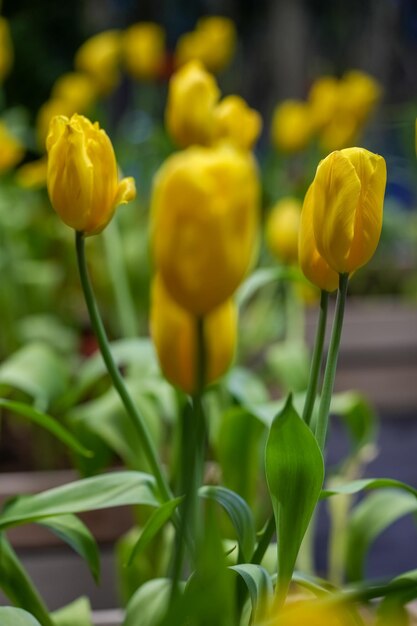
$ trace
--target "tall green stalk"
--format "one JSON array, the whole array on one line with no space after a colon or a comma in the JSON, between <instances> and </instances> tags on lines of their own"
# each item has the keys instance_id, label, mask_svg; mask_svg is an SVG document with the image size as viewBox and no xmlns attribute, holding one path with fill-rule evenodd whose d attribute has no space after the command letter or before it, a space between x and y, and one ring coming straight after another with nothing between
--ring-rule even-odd
<instances>
[{"instance_id":1,"label":"tall green stalk","mask_svg":"<svg viewBox=\"0 0 417 626\"><path fill-rule=\"evenodd\" d=\"M340 274L339 281L339 286L337 298L336 307L331 336L325 371L316 427L316 437L321 449L324 450L328 426L329 414L331 399L333 391L340 343L343 321L348 282L349 277L348 274Z\"/></svg>"}]
</instances>

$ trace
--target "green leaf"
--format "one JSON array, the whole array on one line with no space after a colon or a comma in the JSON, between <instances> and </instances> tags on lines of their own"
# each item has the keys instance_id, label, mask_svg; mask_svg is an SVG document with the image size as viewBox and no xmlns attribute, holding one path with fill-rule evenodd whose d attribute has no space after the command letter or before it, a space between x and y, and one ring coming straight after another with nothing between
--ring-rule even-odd
<instances>
[{"instance_id":1,"label":"green leaf","mask_svg":"<svg viewBox=\"0 0 417 626\"><path fill-rule=\"evenodd\" d=\"M346 559L348 580L353 581L362 579L364 574L365 560L369 549L375 539L394 522L406 515L417 511L417 499L413 494L391 491L385 491L370 495L355 507L348 522L347 537L347 552Z\"/></svg>"},{"instance_id":2,"label":"green leaf","mask_svg":"<svg viewBox=\"0 0 417 626\"><path fill-rule=\"evenodd\" d=\"M49 432L66 445L74 452L86 457L92 457L93 453L78 442L76 438L55 419L48 415L24 403L4 399L0 397L0 406L23 417L27 418L34 423L42 427Z\"/></svg>"},{"instance_id":3,"label":"green leaf","mask_svg":"<svg viewBox=\"0 0 417 626\"><path fill-rule=\"evenodd\" d=\"M13 549L2 532L0 535L0 587L8 598L17 606L28 610L44 626L54 626L51 618L45 605Z\"/></svg>"},{"instance_id":4,"label":"green leaf","mask_svg":"<svg viewBox=\"0 0 417 626\"><path fill-rule=\"evenodd\" d=\"M179 497L166 502L158 508L154 510L148 519L141 533L130 554L127 565L130 566L137 555L143 550L144 550L149 543L169 519L174 511L183 499L182 497Z\"/></svg>"},{"instance_id":5,"label":"green leaf","mask_svg":"<svg viewBox=\"0 0 417 626\"><path fill-rule=\"evenodd\" d=\"M132 597L126 609L126 615L122 626L159 626L167 608L171 587L171 580L164 578L159 579L154 579L142 585Z\"/></svg>"},{"instance_id":6,"label":"green leaf","mask_svg":"<svg viewBox=\"0 0 417 626\"><path fill-rule=\"evenodd\" d=\"M52 617L55 626L92 626L91 607L88 598L84 597L80 597L73 602L53 612Z\"/></svg>"},{"instance_id":7,"label":"green leaf","mask_svg":"<svg viewBox=\"0 0 417 626\"><path fill-rule=\"evenodd\" d=\"M300 392L306 389L308 382L310 363L310 355L306 345L301 342L298 340L286 340L272 345L267 351L266 356L267 364L271 369L272 375L278 379L280 387L288 391Z\"/></svg>"},{"instance_id":8,"label":"green leaf","mask_svg":"<svg viewBox=\"0 0 417 626\"><path fill-rule=\"evenodd\" d=\"M94 579L98 583L100 570L100 559L98 547L94 538L86 526L80 519L73 515L68 514L55 517L49 517L39 523L50 530L61 539L73 548L87 563Z\"/></svg>"},{"instance_id":9,"label":"green leaf","mask_svg":"<svg viewBox=\"0 0 417 626\"><path fill-rule=\"evenodd\" d=\"M11 501L0 516L0 529L42 519L48 517L71 513L71 514L120 506L141 504L156 507L161 504L157 497L154 478L146 473L130 471L119 471L84 479L48 490L42 493L19 497Z\"/></svg>"},{"instance_id":10,"label":"green leaf","mask_svg":"<svg viewBox=\"0 0 417 626\"><path fill-rule=\"evenodd\" d=\"M199 495L204 498L212 500L218 503L227 513L234 527L242 554L244 560L249 560L254 550L256 535L254 522L252 512L245 500L236 493L222 486L204 486L199 489Z\"/></svg>"},{"instance_id":11,"label":"green leaf","mask_svg":"<svg viewBox=\"0 0 417 626\"><path fill-rule=\"evenodd\" d=\"M341 494L350 495L365 491L384 488L396 488L409 493L417 497L417 489L416 489L405 483L395 479L383 478L371 478L367 479L360 479L352 481L327 489L322 490L320 497L322 500L332 496Z\"/></svg>"},{"instance_id":12,"label":"green leaf","mask_svg":"<svg viewBox=\"0 0 417 626\"><path fill-rule=\"evenodd\" d=\"M285 266L278 266L271 268L261 268L252 273L241 285L237 292L237 302L239 307L241 307L247 303L259 289L273 282L284 280L297 280L302 279L302 274L298 269Z\"/></svg>"},{"instance_id":13,"label":"green leaf","mask_svg":"<svg viewBox=\"0 0 417 626\"><path fill-rule=\"evenodd\" d=\"M31 615L25 611L21 609L10 607L0 607L0 624L3 626L41 626L39 622Z\"/></svg>"},{"instance_id":14,"label":"green leaf","mask_svg":"<svg viewBox=\"0 0 417 626\"><path fill-rule=\"evenodd\" d=\"M273 588L271 578L268 572L262 566L249 563L245 563L229 567L241 576L248 590L252 606L252 613L255 618L260 618L268 609L273 593Z\"/></svg>"},{"instance_id":15,"label":"green leaf","mask_svg":"<svg viewBox=\"0 0 417 626\"><path fill-rule=\"evenodd\" d=\"M69 373L64 360L47 344L37 342L24 346L0 365L0 385L17 389L27 394L33 398L37 408L44 410L57 398L64 392L68 385L69 379Z\"/></svg>"},{"instance_id":16,"label":"green leaf","mask_svg":"<svg viewBox=\"0 0 417 626\"><path fill-rule=\"evenodd\" d=\"M291 395L282 411L277 415L272 424L266 447L266 475L276 523L278 560L278 597L284 601L290 583L299 549L319 497L324 477L324 465L322 455L313 433L294 410Z\"/></svg>"}]
</instances>

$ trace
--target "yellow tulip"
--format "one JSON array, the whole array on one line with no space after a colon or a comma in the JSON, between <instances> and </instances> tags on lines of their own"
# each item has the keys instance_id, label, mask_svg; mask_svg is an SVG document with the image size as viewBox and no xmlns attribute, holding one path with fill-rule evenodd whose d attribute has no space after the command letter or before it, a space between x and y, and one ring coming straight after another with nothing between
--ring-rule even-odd
<instances>
[{"instance_id":1,"label":"yellow tulip","mask_svg":"<svg viewBox=\"0 0 417 626\"><path fill-rule=\"evenodd\" d=\"M320 129L324 126L332 121L336 113L340 100L340 81L336 78L332 76L322 76L314 81L310 89L308 96L313 123L316 128Z\"/></svg>"},{"instance_id":2,"label":"yellow tulip","mask_svg":"<svg viewBox=\"0 0 417 626\"><path fill-rule=\"evenodd\" d=\"M15 167L22 159L25 151L23 146L19 140L12 134L4 122L0 121L0 143L1 147L0 154L0 175Z\"/></svg>"},{"instance_id":3,"label":"yellow tulip","mask_svg":"<svg viewBox=\"0 0 417 626\"><path fill-rule=\"evenodd\" d=\"M95 85L90 76L85 73L77 72L69 72L59 77L54 84L52 91L52 99L68 102L74 112L82 113L88 111L93 104L97 96L97 91Z\"/></svg>"},{"instance_id":4,"label":"yellow tulip","mask_svg":"<svg viewBox=\"0 0 417 626\"><path fill-rule=\"evenodd\" d=\"M178 70L170 79L167 105L165 115L167 129L174 140L179 146L184 147L194 144L208 144L212 140L214 117L214 110L220 94L215 78L205 70L201 62L193 61Z\"/></svg>"},{"instance_id":5,"label":"yellow tulip","mask_svg":"<svg viewBox=\"0 0 417 626\"><path fill-rule=\"evenodd\" d=\"M27 189L38 189L46 186L47 172L47 161L46 157L42 157L42 158L26 163L19 168L16 173L16 183L20 186Z\"/></svg>"},{"instance_id":6,"label":"yellow tulip","mask_svg":"<svg viewBox=\"0 0 417 626\"><path fill-rule=\"evenodd\" d=\"M178 41L175 52L175 65L180 66L192 60L199 60L210 72L217 73L224 69L230 62L233 56L236 45L236 29L233 21L228 18L220 16L210 16L201 18L198 22L195 30L181 36Z\"/></svg>"},{"instance_id":7,"label":"yellow tulip","mask_svg":"<svg viewBox=\"0 0 417 626\"><path fill-rule=\"evenodd\" d=\"M3 81L9 73L13 64L14 54L13 49L13 45L11 37L9 25L8 21L4 18L0 16L0 81Z\"/></svg>"},{"instance_id":8,"label":"yellow tulip","mask_svg":"<svg viewBox=\"0 0 417 626\"><path fill-rule=\"evenodd\" d=\"M226 145L214 148L192 147L169 158L163 165L155 177L151 207L152 244L154 260L172 297L184 308L195 315L205 315L231 297L248 270L252 261L257 241L259 198L258 172L250 153L235 150Z\"/></svg>"},{"instance_id":9,"label":"yellow tulip","mask_svg":"<svg viewBox=\"0 0 417 626\"><path fill-rule=\"evenodd\" d=\"M332 269L339 273L351 273L367 263L374 253L378 243L382 227L383 205L386 180L386 169L385 160L380 156L361 148L348 148L343 150L333 152L319 164L313 184L312 201L313 225L314 235L318 251Z\"/></svg>"},{"instance_id":10,"label":"yellow tulip","mask_svg":"<svg viewBox=\"0 0 417 626\"><path fill-rule=\"evenodd\" d=\"M171 297L160 276L158 274L153 282L150 318L151 333L158 356L161 368L166 378L173 384L189 394L193 394L196 390L197 354L197 335L196 318L177 304ZM206 385L212 383L224 374L230 366L235 352L237 332L237 310L233 301L229 299L211 312L204 319L204 335L207 360L205 364L206 376Z\"/></svg>"},{"instance_id":11,"label":"yellow tulip","mask_svg":"<svg viewBox=\"0 0 417 626\"><path fill-rule=\"evenodd\" d=\"M78 50L75 57L75 63L76 69L82 72L86 72L94 81L98 92L102 95L107 95L116 87L120 80L119 63L121 51L121 35L120 31L114 30L108 30L100 33L88 39Z\"/></svg>"},{"instance_id":12,"label":"yellow tulip","mask_svg":"<svg viewBox=\"0 0 417 626\"><path fill-rule=\"evenodd\" d=\"M313 191L313 185L311 185L308 190L303 204L300 223L298 249L300 266L304 274L309 281L324 291L331 292L337 289L339 282L339 274L331 268L318 251L315 239L313 225L313 212L314 208Z\"/></svg>"},{"instance_id":13,"label":"yellow tulip","mask_svg":"<svg viewBox=\"0 0 417 626\"><path fill-rule=\"evenodd\" d=\"M354 115L359 123L363 123L374 110L382 95L382 90L380 85L376 79L364 72L357 70L352 70L344 74L341 80L341 98L342 106Z\"/></svg>"},{"instance_id":14,"label":"yellow tulip","mask_svg":"<svg viewBox=\"0 0 417 626\"><path fill-rule=\"evenodd\" d=\"M262 128L262 119L259 113L253 109L252 110L240 96L232 95L223 99L217 106L214 111L214 124L213 137L214 141L224 141L229 142L239 148L247 150L251 149L258 138Z\"/></svg>"},{"instance_id":15,"label":"yellow tulip","mask_svg":"<svg viewBox=\"0 0 417 626\"><path fill-rule=\"evenodd\" d=\"M123 35L122 46L123 56L126 69L133 78L140 80L146 80L153 79L159 75L163 68L165 60L165 33L161 26L155 23L147 22L141 22L133 25L128 28Z\"/></svg>"},{"instance_id":16,"label":"yellow tulip","mask_svg":"<svg viewBox=\"0 0 417 626\"><path fill-rule=\"evenodd\" d=\"M48 134L51 121L56 115L61 115L69 117L77 111L73 103L68 100L53 98L46 101L39 109L36 120L36 126L38 145L41 150L45 150L46 139Z\"/></svg>"},{"instance_id":17,"label":"yellow tulip","mask_svg":"<svg viewBox=\"0 0 417 626\"><path fill-rule=\"evenodd\" d=\"M126 203L135 198L135 185L132 177L119 181L116 160L111 142L104 130L100 129L98 123L93 124L85 117L75 114L69 119L61 115L53 118L47 140L48 161L47 178L48 193L53 207L67 225L86 235L96 234L102 230L110 220L117 205Z\"/></svg>"},{"instance_id":18,"label":"yellow tulip","mask_svg":"<svg viewBox=\"0 0 417 626\"><path fill-rule=\"evenodd\" d=\"M265 232L267 245L271 252L284 264L296 264L298 260L298 240L300 221L301 207L301 203L298 199L291 197L285 197L278 201L271 210L267 219Z\"/></svg>"},{"instance_id":19,"label":"yellow tulip","mask_svg":"<svg viewBox=\"0 0 417 626\"><path fill-rule=\"evenodd\" d=\"M271 611L271 619L267 622L273 626L348 626L351 622L346 609L327 607L315 601L310 601L306 600L287 604L285 608L278 612ZM276 621L273 620L276 616Z\"/></svg>"},{"instance_id":20,"label":"yellow tulip","mask_svg":"<svg viewBox=\"0 0 417 626\"><path fill-rule=\"evenodd\" d=\"M323 153L327 154L333 151L343 149L356 143L362 127L357 118L350 112L339 108L335 113L333 119L322 128L318 138L319 144Z\"/></svg>"},{"instance_id":21,"label":"yellow tulip","mask_svg":"<svg viewBox=\"0 0 417 626\"><path fill-rule=\"evenodd\" d=\"M312 137L314 128L311 114L311 110L308 104L302 101L292 100L286 100L278 105L274 110L271 131L272 141L276 148L282 152L289 153L300 151L306 148Z\"/></svg>"}]
</instances>

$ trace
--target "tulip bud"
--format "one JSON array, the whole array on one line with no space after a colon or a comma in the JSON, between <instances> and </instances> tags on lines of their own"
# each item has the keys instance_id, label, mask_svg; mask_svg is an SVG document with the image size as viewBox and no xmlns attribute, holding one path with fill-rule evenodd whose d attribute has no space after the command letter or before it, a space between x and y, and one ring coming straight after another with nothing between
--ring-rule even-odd
<instances>
[{"instance_id":1,"label":"tulip bud","mask_svg":"<svg viewBox=\"0 0 417 626\"><path fill-rule=\"evenodd\" d=\"M340 273L351 273L367 263L373 255L378 243L382 227L383 205L386 180L386 167L384 158L362 148L347 148L332 153L319 164L313 184L312 201L312 216L314 235L318 251L334 271Z\"/></svg>"},{"instance_id":2,"label":"tulip bud","mask_svg":"<svg viewBox=\"0 0 417 626\"><path fill-rule=\"evenodd\" d=\"M271 252L284 264L292 264L297 263L298 257L298 239L301 209L301 204L296 198L286 197L276 203L269 214L266 224L266 243Z\"/></svg>"},{"instance_id":3,"label":"tulip bud","mask_svg":"<svg viewBox=\"0 0 417 626\"><path fill-rule=\"evenodd\" d=\"M273 116L271 132L273 143L277 149L283 152L290 153L303 150L308 144L311 139L313 131L313 124L309 105L305 102L293 100L287 100L276 106Z\"/></svg>"},{"instance_id":4,"label":"tulip bud","mask_svg":"<svg viewBox=\"0 0 417 626\"><path fill-rule=\"evenodd\" d=\"M153 257L171 295L183 308L196 315L204 315L231 297L248 270L254 255L257 238L259 195L259 186L257 169L250 153L235 150L225 145L214 148L192 147L167 159L155 177L151 207Z\"/></svg>"},{"instance_id":5,"label":"tulip bud","mask_svg":"<svg viewBox=\"0 0 417 626\"><path fill-rule=\"evenodd\" d=\"M43 103L38 112L36 120L36 128L38 145L41 151L44 151L46 146L46 139L48 134L51 121L56 116L60 116L71 117L76 111L73 103L68 100L55 98L52 98Z\"/></svg>"},{"instance_id":6,"label":"tulip bud","mask_svg":"<svg viewBox=\"0 0 417 626\"><path fill-rule=\"evenodd\" d=\"M47 169L47 160L44 155L42 158L28 162L18 168L15 178L17 184L21 187L27 189L38 189L46 187Z\"/></svg>"},{"instance_id":7,"label":"tulip bud","mask_svg":"<svg viewBox=\"0 0 417 626\"><path fill-rule=\"evenodd\" d=\"M1 147L0 154L0 174L4 173L16 166L23 158L25 151L23 146L19 140L12 134L4 123L0 121L0 143Z\"/></svg>"},{"instance_id":8,"label":"tulip bud","mask_svg":"<svg viewBox=\"0 0 417 626\"><path fill-rule=\"evenodd\" d=\"M350 111L357 119L359 123L365 122L375 108L381 98L382 90L380 85L375 78L364 72L357 70L352 70L344 74L341 80L341 95L342 105Z\"/></svg>"},{"instance_id":9,"label":"tulip bud","mask_svg":"<svg viewBox=\"0 0 417 626\"><path fill-rule=\"evenodd\" d=\"M298 250L300 266L304 274L309 281L324 291L331 292L337 289L339 282L339 274L331 268L318 251L315 239L313 225L313 212L314 208L313 193L313 183L308 190L303 204L300 223Z\"/></svg>"},{"instance_id":10,"label":"tulip bud","mask_svg":"<svg viewBox=\"0 0 417 626\"><path fill-rule=\"evenodd\" d=\"M105 227L113 215L116 206L131 201L135 196L135 185L132 177L119 181L116 160L111 142L104 130L100 129L98 123L93 124L85 117L75 114L69 119L61 115L53 118L47 140L48 161L47 178L48 193L54 209L67 225L86 235L96 234Z\"/></svg>"},{"instance_id":11,"label":"tulip bud","mask_svg":"<svg viewBox=\"0 0 417 626\"><path fill-rule=\"evenodd\" d=\"M197 380L197 332L196 317L180 307L171 297L165 286L161 277L157 275L153 282L150 320L152 336L158 356L161 368L166 378L173 384L189 394L196 392ZM237 310L233 301L229 299L211 312L204 319L204 329L205 351L207 358L205 365L206 379L206 386L223 375L231 365L235 352L237 332Z\"/></svg>"},{"instance_id":12,"label":"tulip bud","mask_svg":"<svg viewBox=\"0 0 417 626\"><path fill-rule=\"evenodd\" d=\"M184 147L194 144L209 144L212 137L215 106L220 96L220 92L214 77L206 71L201 63L197 61L192 61L177 71L170 80L165 118L168 131L174 140L179 146Z\"/></svg>"},{"instance_id":13,"label":"tulip bud","mask_svg":"<svg viewBox=\"0 0 417 626\"><path fill-rule=\"evenodd\" d=\"M58 100L68 102L74 112L82 113L87 111L93 104L97 95L96 88L90 76L84 73L78 72L70 72L60 76L56 81L52 90L52 98Z\"/></svg>"},{"instance_id":14,"label":"tulip bud","mask_svg":"<svg viewBox=\"0 0 417 626\"><path fill-rule=\"evenodd\" d=\"M253 109L252 110L240 96L232 95L223 99L217 106L214 111L214 124L213 137L214 141L223 141L228 142L238 148L246 150L250 150L258 138L262 128L262 119L259 113Z\"/></svg>"},{"instance_id":15,"label":"tulip bud","mask_svg":"<svg viewBox=\"0 0 417 626\"><path fill-rule=\"evenodd\" d=\"M201 62L208 71L215 73L219 72L227 66L230 62L234 53L236 44L236 30L233 21L228 18L220 16L211 16L201 18L198 22L195 30L180 37L175 52L175 62L178 67L193 60L197 60Z\"/></svg>"},{"instance_id":16,"label":"tulip bud","mask_svg":"<svg viewBox=\"0 0 417 626\"><path fill-rule=\"evenodd\" d=\"M123 35L122 48L124 60L127 72L134 78L138 80L146 80L153 79L159 75L163 69L165 58L165 35L162 27L155 23L149 22L142 22L133 25L128 28Z\"/></svg>"},{"instance_id":17,"label":"tulip bud","mask_svg":"<svg viewBox=\"0 0 417 626\"><path fill-rule=\"evenodd\" d=\"M98 92L103 95L109 94L117 85L120 79L119 63L121 48L121 35L119 31L115 30L108 30L97 34L87 40L78 50L75 57L75 65L77 70L87 73L94 81Z\"/></svg>"}]
</instances>

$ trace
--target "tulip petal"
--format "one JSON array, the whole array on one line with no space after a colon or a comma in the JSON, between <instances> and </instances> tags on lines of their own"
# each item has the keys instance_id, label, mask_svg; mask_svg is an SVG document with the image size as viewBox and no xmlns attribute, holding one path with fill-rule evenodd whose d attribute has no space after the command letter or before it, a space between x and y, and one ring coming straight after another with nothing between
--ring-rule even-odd
<instances>
[{"instance_id":1,"label":"tulip petal","mask_svg":"<svg viewBox=\"0 0 417 626\"><path fill-rule=\"evenodd\" d=\"M135 181L133 177L128 177L121 180L118 185L115 201L115 207L121 204L125 204L135 199L136 195L136 190Z\"/></svg>"}]
</instances>

